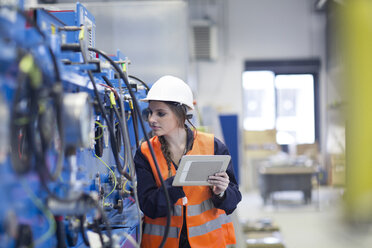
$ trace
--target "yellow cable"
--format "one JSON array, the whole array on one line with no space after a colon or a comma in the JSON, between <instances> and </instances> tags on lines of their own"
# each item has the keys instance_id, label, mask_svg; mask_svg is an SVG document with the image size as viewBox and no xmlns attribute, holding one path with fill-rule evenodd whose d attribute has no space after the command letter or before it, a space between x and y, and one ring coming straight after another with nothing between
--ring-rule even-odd
<instances>
[{"instance_id":1,"label":"yellow cable","mask_svg":"<svg viewBox=\"0 0 372 248\"><path fill-rule=\"evenodd\" d=\"M131 110L135 109L134 108L132 100L129 100L129 105Z\"/></svg>"},{"instance_id":2,"label":"yellow cable","mask_svg":"<svg viewBox=\"0 0 372 248\"><path fill-rule=\"evenodd\" d=\"M112 174L114 178L114 186L112 190L109 194L104 197L103 201L103 205L105 205L105 199L110 195L111 195L116 188L117 184L117 179L114 172L113 171L102 159L95 154L95 157L101 161L110 171Z\"/></svg>"},{"instance_id":3,"label":"yellow cable","mask_svg":"<svg viewBox=\"0 0 372 248\"><path fill-rule=\"evenodd\" d=\"M113 107L111 106L116 106L116 104L115 95L111 89L109 97L110 98L111 108Z\"/></svg>"}]
</instances>

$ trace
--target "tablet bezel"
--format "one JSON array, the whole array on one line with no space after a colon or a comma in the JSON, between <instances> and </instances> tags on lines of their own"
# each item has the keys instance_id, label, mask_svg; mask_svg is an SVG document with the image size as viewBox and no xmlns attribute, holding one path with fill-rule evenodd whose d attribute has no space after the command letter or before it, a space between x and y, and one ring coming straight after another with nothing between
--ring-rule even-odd
<instances>
[{"instance_id":1,"label":"tablet bezel","mask_svg":"<svg viewBox=\"0 0 372 248\"><path fill-rule=\"evenodd\" d=\"M184 177L188 175L189 162L195 162L214 161L223 162L221 167L219 171L215 171L212 175L218 172L225 172L231 159L231 155L184 155L181 159L174 179L172 185L175 186L212 186L212 184L208 183L208 181L181 181L183 175ZM211 175L205 175L207 177L206 178Z\"/></svg>"}]
</instances>

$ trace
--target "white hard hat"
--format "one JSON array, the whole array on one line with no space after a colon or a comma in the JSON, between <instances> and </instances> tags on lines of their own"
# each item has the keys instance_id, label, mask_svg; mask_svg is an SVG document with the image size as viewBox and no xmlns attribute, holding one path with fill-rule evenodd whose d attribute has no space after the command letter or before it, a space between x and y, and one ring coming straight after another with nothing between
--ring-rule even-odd
<instances>
[{"instance_id":1,"label":"white hard hat","mask_svg":"<svg viewBox=\"0 0 372 248\"><path fill-rule=\"evenodd\" d=\"M152 100L159 101L166 101L177 102L185 105L191 109L194 109L193 104L193 95L190 87L182 80L174 76L166 75L157 80L153 85L149 91L146 98L140 100L147 102Z\"/></svg>"}]
</instances>

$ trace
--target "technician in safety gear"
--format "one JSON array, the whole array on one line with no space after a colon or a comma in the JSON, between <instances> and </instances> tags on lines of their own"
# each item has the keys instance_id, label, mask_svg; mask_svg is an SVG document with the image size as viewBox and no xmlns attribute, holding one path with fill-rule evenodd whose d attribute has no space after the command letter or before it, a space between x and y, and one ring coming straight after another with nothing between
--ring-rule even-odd
<instances>
[{"instance_id":1,"label":"technician in safety gear","mask_svg":"<svg viewBox=\"0 0 372 248\"><path fill-rule=\"evenodd\" d=\"M229 215L235 210L237 205L241 200L241 195L234 174L231 161L226 172L222 172L209 177L209 182L214 186L193 186L173 187L172 183L182 155L222 155L229 154L227 147L211 134L191 130L186 124L188 111L193 109L193 97L192 92L188 85L180 79L172 76L163 76L153 85L144 101L149 102L149 106L144 112L143 116L148 122L154 135L150 140L164 180L169 193L172 206L171 217L171 223L167 240L164 247L172 248L177 247L225 247L236 242L233 224ZM159 247L162 240L166 224L167 208L166 199L147 142L143 142L137 151L134 159L137 176L137 186L140 207L144 214L143 227L143 233L141 247Z\"/></svg>"}]
</instances>

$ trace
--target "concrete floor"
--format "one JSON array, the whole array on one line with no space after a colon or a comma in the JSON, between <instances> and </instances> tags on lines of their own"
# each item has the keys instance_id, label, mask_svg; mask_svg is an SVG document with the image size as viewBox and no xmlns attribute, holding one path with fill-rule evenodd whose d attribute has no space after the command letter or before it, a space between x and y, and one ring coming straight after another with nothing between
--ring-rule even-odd
<instances>
[{"instance_id":1,"label":"concrete floor","mask_svg":"<svg viewBox=\"0 0 372 248\"><path fill-rule=\"evenodd\" d=\"M261 198L258 192L254 191L243 194L243 200L237 207L236 215L240 222L253 221L264 218L271 220L280 230L280 237L286 248L372 248L372 224L370 227L352 228L346 225L342 220L342 200L343 190L339 188L322 187L318 190L313 191L312 203L306 205L303 202L302 192L278 192L273 195L273 201L264 206ZM244 247L241 242L237 247Z\"/></svg>"}]
</instances>

